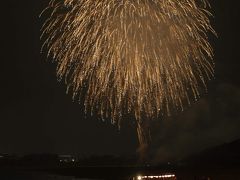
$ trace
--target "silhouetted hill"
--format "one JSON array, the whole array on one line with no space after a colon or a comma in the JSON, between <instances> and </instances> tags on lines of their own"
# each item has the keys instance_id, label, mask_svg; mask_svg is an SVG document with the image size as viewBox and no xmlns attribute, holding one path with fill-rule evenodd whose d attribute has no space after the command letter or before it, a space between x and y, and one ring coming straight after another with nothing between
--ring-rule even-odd
<instances>
[{"instance_id":1,"label":"silhouetted hill","mask_svg":"<svg viewBox=\"0 0 240 180\"><path fill-rule=\"evenodd\" d=\"M212 148L210 148L202 152L192 156L186 159L185 160L184 162L189 166L193 167L197 166L214 167L240 167L240 139L237 140L230 143L226 143L222 145L217 146Z\"/></svg>"}]
</instances>

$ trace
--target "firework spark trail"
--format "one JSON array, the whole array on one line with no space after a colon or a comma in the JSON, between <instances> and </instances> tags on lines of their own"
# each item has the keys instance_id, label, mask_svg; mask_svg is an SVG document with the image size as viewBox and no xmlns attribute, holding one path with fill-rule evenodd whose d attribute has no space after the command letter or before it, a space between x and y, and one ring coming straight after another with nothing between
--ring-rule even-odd
<instances>
[{"instance_id":1,"label":"firework spark trail","mask_svg":"<svg viewBox=\"0 0 240 180\"><path fill-rule=\"evenodd\" d=\"M78 100L85 91L84 99L85 109L93 112L97 111L103 118L110 117L113 123L119 123L123 114L132 113L139 122L157 117L161 114L170 115L172 111L183 110L184 106L199 98L199 87L206 87L206 83L214 74L213 53L207 37L208 30L215 33L210 24L209 18L211 14L206 10L209 4L206 0L52 0L46 10L52 14L43 26L43 36L46 40L43 46L48 48L48 54L53 56L57 64L57 75L60 79L64 79L68 87L73 93L73 98Z\"/></svg>"}]
</instances>

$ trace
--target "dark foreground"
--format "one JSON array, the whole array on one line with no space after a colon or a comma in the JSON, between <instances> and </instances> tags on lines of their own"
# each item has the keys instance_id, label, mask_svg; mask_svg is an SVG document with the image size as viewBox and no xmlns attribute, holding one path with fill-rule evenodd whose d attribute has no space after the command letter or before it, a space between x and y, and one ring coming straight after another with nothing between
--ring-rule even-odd
<instances>
[{"instance_id":1,"label":"dark foreground","mask_svg":"<svg viewBox=\"0 0 240 180\"><path fill-rule=\"evenodd\" d=\"M46 169L0 169L0 180L80 180L87 179L91 180L96 179L94 180L101 179L126 179L126 180L135 178L139 175L160 175L168 173L172 173L176 175L176 180L240 180L240 168L220 168L222 167L214 168L208 168L204 167L197 169L187 169L183 168L167 170L162 170L157 167L78 167L74 168L68 168ZM168 180L167 178L163 180Z\"/></svg>"},{"instance_id":2,"label":"dark foreground","mask_svg":"<svg viewBox=\"0 0 240 180\"><path fill-rule=\"evenodd\" d=\"M147 165L143 166L139 166L134 160L108 157L98 157L87 159L75 159L71 156L46 155L36 155L26 156L21 158L13 156L3 155L0 154L0 180L69 180L98 179L112 179L116 180L121 179L129 180L135 178L134 180L145 180L138 177L156 176L160 176L168 174L174 174L177 180L240 180L240 138L239 140L226 144L225 144L209 149L178 162L152 166ZM162 178L162 180L173 180L168 178Z\"/></svg>"}]
</instances>

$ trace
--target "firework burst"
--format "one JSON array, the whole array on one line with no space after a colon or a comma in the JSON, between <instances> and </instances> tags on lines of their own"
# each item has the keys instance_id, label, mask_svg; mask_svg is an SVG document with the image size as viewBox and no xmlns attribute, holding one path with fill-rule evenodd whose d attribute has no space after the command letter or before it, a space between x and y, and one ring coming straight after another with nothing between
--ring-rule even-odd
<instances>
[{"instance_id":1,"label":"firework burst","mask_svg":"<svg viewBox=\"0 0 240 180\"><path fill-rule=\"evenodd\" d=\"M206 0L52 0L46 9L50 15L43 27L44 47L48 48L48 54L52 55L57 64L57 76L65 81L74 98L84 97L85 111L97 112L103 118L107 117L111 118L113 123L120 123L123 114L131 113L139 123L155 118L162 114L170 115L172 111L183 110L184 106L199 98L199 91L200 87L206 88L206 82L213 76L214 70L212 49L208 41L207 32L214 32L210 24L209 18L211 14L206 10L209 5Z\"/></svg>"}]
</instances>

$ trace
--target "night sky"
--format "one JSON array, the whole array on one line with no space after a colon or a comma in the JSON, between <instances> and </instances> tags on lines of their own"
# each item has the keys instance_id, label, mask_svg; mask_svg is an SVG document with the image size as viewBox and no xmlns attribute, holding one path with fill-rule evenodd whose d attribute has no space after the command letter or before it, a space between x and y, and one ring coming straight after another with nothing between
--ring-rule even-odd
<instances>
[{"instance_id":1,"label":"night sky","mask_svg":"<svg viewBox=\"0 0 240 180\"><path fill-rule=\"evenodd\" d=\"M0 153L14 153L19 154L40 153L76 154L81 156L102 155L108 154L129 156L135 154L138 144L134 127L131 123L123 125L121 132L114 126L95 117L84 116L83 107L76 102L72 102L71 95L66 95L66 89L63 83L57 81L55 74L55 65L46 59L46 55L40 53L41 41L39 40L40 34L40 27L44 20L38 17L41 11L47 4L48 0L13 0L2 6L2 14L1 29L5 32L1 33L1 42L3 46L1 54L1 94ZM215 51L216 73L215 79L209 83L209 94L203 94L201 100L194 104L183 112L169 118L161 119L154 123L152 151L154 155L154 161L163 161L183 157L210 147L232 141L240 138L240 70L239 30L238 26L240 17L239 9L240 1L210 0L215 18L211 21L218 34L218 38L210 36L211 43ZM128 121L133 120L128 117Z\"/></svg>"}]
</instances>

